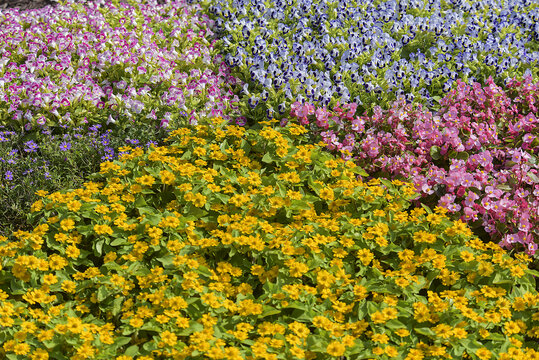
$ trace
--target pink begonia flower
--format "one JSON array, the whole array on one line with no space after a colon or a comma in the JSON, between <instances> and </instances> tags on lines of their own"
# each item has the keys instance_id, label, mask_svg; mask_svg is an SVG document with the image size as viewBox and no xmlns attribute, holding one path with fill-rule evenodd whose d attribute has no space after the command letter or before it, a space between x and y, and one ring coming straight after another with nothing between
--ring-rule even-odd
<instances>
[{"instance_id":1,"label":"pink begonia flower","mask_svg":"<svg viewBox=\"0 0 539 360\"><path fill-rule=\"evenodd\" d=\"M352 103L351 103L343 105L343 109L348 110L348 111L345 115L348 120L351 120L355 114L358 105L354 102Z\"/></svg>"},{"instance_id":2,"label":"pink begonia flower","mask_svg":"<svg viewBox=\"0 0 539 360\"><path fill-rule=\"evenodd\" d=\"M491 210L493 206L493 202L490 198L486 197L485 197L481 200L481 204L484 210Z\"/></svg>"},{"instance_id":3,"label":"pink begonia flower","mask_svg":"<svg viewBox=\"0 0 539 360\"><path fill-rule=\"evenodd\" d=\"M511 233L526 229L523 210L531 209L528 222L532 228L539 218L539 185L534 182L533 174L539 174L537 164L527 161L535 137L534 130L538 123L537 116L529 114L534 102L539 103L535 84L513 82L512 87L517 90L509 95L490 78L484 87L477 83L470 85L457 81L457 88L441 100L442 110L436 114L396 102L388 112L376 107L372 116L363 115L347 121L346 106L339 104L331 111L338 116L326 129L318 128L326 133L323 137L330 149L344 148L358 142L355 159L369 172L383 170L394 176L410 177L418 191L429 201L428 195L436 194L439 202L455 212L461 205L459 215L466 221L481 221L485 231L494 239L502 236L500 228ZM469 155L466 161L449 159L450 151L460 152L464 149ZM441 147L441 159L431 159L429 155L434 145ZM508 137L508 124L519 130L518 134ZM433 192L435 188L444 189L443 192ZM354 142L348 134L355 134ZM522 85L526 90L518 89ZM329 130L336 130L329 135Z\"/></svg>"},{"instance_id":4,"label":"pink begonia flower","mask_svg":"<svg viewBox=\"0 0 539 360\"><path fill-rule=\"evenodd\" d=\"M529 242L527 246L527 251L528 255L532 255L531 256L535 255L536 251L538 250L539 246L538 244L534 242Z\"/></svg>"},{"instance_id":5,"label":"pink begonia flower","mask_svg":"<svg viewBox=\"0 0 539 360\"><path fill-rule=\"evenodd\" d=\"M484 191L487 196L487 197L494 198L499 198L503 193L503 191L494 187L490 185L489 185L485 187Z\"/></svg>"},{"instance_id":6,"label":"pink begonia flower","mask_svg":"<svg viewBox=\"0 0 539 360\"><path fill-rule=\"evenodd\" d=\"M438 205L445 208L448 208L450 204L452 204L456 198L455 195L450 194L446 194L440 198L438 202Z\"/></svg>"},{"instance_id":7,"label":"pink begonia flower","mask_svg":"<svg viewBox=\"0 0 539 360\"><path fill-rule=\"evenodd\" d=\"M429 185L427 183L423 183L420 188L421 192L422 192L429 195L433 194L435 192L433 188Z\"/></svg>"},{"instance_id":8,"label":"pink begonia flower","mask_svg":"<svg viewBox=\"0 0 539 360\"><path fill-rule=\"evenodd\" d=\"M469 221L476 221L478 218L477 213L478 215L478 212L472 208L471 208L467 206L463 209L464 214L462 219L468 222Z\"/></svg>"},{"instance_id":9,"label":"pink begonia flower","mask_svg":"<svg viewBox=\"0 0 539 360\"><path fill-rule=\"evenodd\" d=\"M318 108L315 112L316 118L316 125L324 129L328 129L329 127L329 117L330 113L326 110L322 108Z\"/></svg>"}]
</instances>

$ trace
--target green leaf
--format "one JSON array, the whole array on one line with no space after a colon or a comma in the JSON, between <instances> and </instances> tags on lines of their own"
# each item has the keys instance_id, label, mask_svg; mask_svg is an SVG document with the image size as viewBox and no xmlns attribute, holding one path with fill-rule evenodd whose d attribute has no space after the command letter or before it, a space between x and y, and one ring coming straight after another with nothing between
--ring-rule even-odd
<instances>
[{"instance_id":1,"label":"green leaf","mask_svg":"<svg viewBox=\"0 0 539 360\"><path fill-rule=\"evenodd\" d=\"M101 256L103 253L102 251L105 241L104 239L100 239L100 240L95 241L93 245L93 249L97 254L97 255Z\"/></svg>"},{"instance_id":2,"label":"green leaf","mask_svg":"<svg viewBox=\"0 0 539 360\"><path fill-rule=\"evenodd\" d=\"M128 240L125 238L118 238L114 240L109 244L114 247L115 246L121 246L130 244Z\"/></svg>"},{"instance_id":3,"label":"green leaf","mask_svg":"<svg viewBox=\"0 0 539 360\"><path fill-rule=\"evenodd\" d=\"M508 191L508 192L512 191L512 187L506 184L498 184L496 187L496 188L504 191Z\"/></svg>"},{"instance_id":4,"label":"green leaf","mask_svg":"<svg viewBox=\"0 0 539 360\"><path fill-rule=\"evenodd\" d=\"M368 302L367 305L367 310L369 315L371 315L379 310L377 306L373 303L372 302Z\"/></svg>"},{"instance_id":5,"label":"green leaf","mask_svg":"<svg viewBox=\"0 0 539 360\"><path fill-rule=\"evenodd\" d=\"M469 154L466 152L459 152L458 154L457 152L456 159L464 160L467 160L469 158Z\"/></svg>"},{"instance_id":6,"label":"green leaf","mask_svg":"<svg viewBox=\"0 0 539 360\"><path fill-rule=\"evenodd\" d=\"M114 300L112 304L112 315L115 316L119 314L120 312L122 307L122 303L124 299L124 297L119 297L115 299Z\"/></svg>"},{"instance_id":7,"label":"green leaf","mask_svg":"<svg viewBox=\"0 0 539 360\"><path fill-rule=\"evenodd\" d=\"M433 159L435 160L439 160L441 158L440 149L441 151L440 147L436 146L432 146L430 150L430 154Z\"/></svg>"},{"instance_id":8,"label":"green leaf","mask_svg":"<svg viewBox=\"0 0 539 360\"><path fill-rule=\"evenodd\" d=\"M110 293L108 289L107 289L105 285L103 285L99 287L97 294L97 300L100 302L106 299L107 297Z\"/></svg>"},{"instance_id":9,"label":"green leaf","mask_svg":"<svg viewBox=\"0 0 539 360\"><path fill-rule=\"evenodd\" d=\"M297 301L293 301L286 306L287 308L291 308L300 310L305 311L306 309L306 305Z\"/></svg>"},{"instance_id":10,"label":"green leaf","mask_svg":"<svg viewBox=\"0 0 539 360\"><path fill-rule=\"evenodd\" d=\"M139 355L139 347L136 345L132 345L134 346L131 346L125 350L124 355L125 355L129 356L134 357L138 355Z\"/></svg>"},{"instance_id":11,"label":"green leaf","mask_svg":"<svg viewBox=\"0 0 539 360\"><path fill-rule=\"evenodd\" d=\"M198 273L207 277L211 277L212 275L208 268L204 266L199 266L197 270Z\"/></svg>"},{"instance_id":12,"label":"green leaf","mask_svg":"<svg viewBox=\"0 0 539 360\"><path fill-rule=\"evenodd\" d=\"M274 160L270 153L267 153L263 156L262 161L262 162L266 163L270 163L274 161Z\"/></svg>"},{"instance_id":13,"label":"green leaf","mask_svg":"<svg viewBox=\"0 0 539 360\"><path fill-rule=\"evenodd\" d=\"M414 331L419 334L427 336L432 336L436 335L434 331L430 328L429 327L426 327L422 328L414 328Z\"/></svg>"},{"instance_id":14,"label":"green leaf","mask_svg":"<svg viewBox=\"0 0 539 360\"><path fill-rule=\"evenodd\" d=\"M281 313L281 311L277 309L270 306L264 306L264 310L262 314L257 317L262 318L269 316L279 314Z\"/></svg>"},{"instance_id":15,"label":"green leaf","mask_svg":"<svg viewBox=\"0 0 539 360\"><path fill-rule=\"evenodd\" d=\"M363 169L364 168L358 166L350 170L354 173L360 175L364 177L368 177L369 175L369 173Z\"/></svg>"},{"instance_id":16,"label":"green leaf","mask_svg":"<svg viewBox=\"0 0 539 360\"><path fill-rule=\"evenodd\" d=\"M289 208L292 210L309 210L310 208L309 204L306 202L302 200L292 200Z\"/></svg>"},{"instance_id":17,"label":"green leaf","mask_svg":"<svg viewBox=\"0 0 539 360\"><path fill-rule=\"evenodd\" d=\"M535 183L539 183L539 177L533 173L529 172L528 171L527 176Z\"/></svg>"},{"instance_id":18,"label":"green leaf","mask_svg":"<svg viewBox=\"0 0 539 360\"><path fill-rule=\"evenodd\" d=\"M130 337L117 337L114 345L121 346L128 344L133 339Z\"/></svg>"},{"instance_id":19,"label":"green leaf","mask_svg":"<svg viewBox=\"0 0 539 360\"><path fill-rule=\"evenodd\" d=\"M385 327L394 330L402 328L406 328L407 326L403 323L396 319L391 319L393 320L390 320L385 323Z\"/></svg>"}]
</instances>

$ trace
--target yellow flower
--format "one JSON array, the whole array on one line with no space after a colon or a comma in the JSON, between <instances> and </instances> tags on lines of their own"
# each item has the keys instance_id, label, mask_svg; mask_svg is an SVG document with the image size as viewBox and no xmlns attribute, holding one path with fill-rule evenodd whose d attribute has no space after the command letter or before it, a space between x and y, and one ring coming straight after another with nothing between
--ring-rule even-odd
<instances>
[{"instance_id":1,"label":"yellow flower","mask_svg":"<svg viewBox=\"0 0 539 360\"><path fill-rule=\"evenodd\" d=\"M369 264L374 257L374 254L368 249L360 249L359 251L358 249L357 255L360 260L364 266L370 265Z\"/></svg>"},{"instance_id":2,"label":"yellow flower","mask_svg":"<svg viewBox=\"0 0 539 360\"><path fill-rule=\"evenodd\" d=\"M372 341L377 342L383 344L387 344L389 340L389 337L385 334L373 334L371 338Z\"/></svg>"},{"instance_id":3,"label":"yellow flower","mask_svg":"<svg viewBox=\"0 0 539 360\"><path fill-rule=\"evenodd\" d=\"M452 329L452 327L446 324L440 324L435 327L432 329L436 332L437 336L442 338L445 339L449 338L453 334Z\"/></svg>"},{"instance_id":4,"label":"yellow flower","mask_svg":"<svg viewBox=\"0 0 539 360\"><path fill-rule=\"evenodd\" d=\"M371 321L376 324L379 324L384 323L388 320L384 313L382 312L377 311L370 315L371 317Z\"/></svg>"},{"instance_id":5,"label":"yellow flower","mask_svg":"<svg viewBox=\"0 0 539 360\"><path fill-rule=\"evenodd\" d=\"M175 175L169 171L165 170L161 171L160 172L161 183L168 185L173 185L176 179Z\"/></svg>"},{"instance_id":6,"label":"yellow flower","mask_svg":"<svg viewBox=\"0 0 539 360\"><path fill-rule=\"evenodd\" d=\"M310 333L310 331L306 325L298 322L294 322L292 323L287 327L299 337L302 338L306 338Z\"/></svg>"},{"instance_id":7,"label":"yellow flower","mask_svg":"<svg viewBox=\"0 0 539 360\"><path fill-rule=\"evenodd\" d=\"M504 324L504 326L505 332L510 336L514 334L517 334L522 331L517 322L513 321L510 321Z\"/></svg>"},{"instance_id":8,"label":"yellow flower","mask_svg":"<svg viewBox=\"0 0 539 360\"><path fill-rule=\"evenodd\" d=\"M384 350L385 354L390 357L397 357L399 355L398 351L395 347L391 346L387 346Z\"/></svg>"},{"instance_id":9,"label":"yellow flower","mask_svg":"<svg viewBox=\"0 0 539 360\"><path fill-rule=\"evenodd\" d=\"M13 352L17 355L25 355L29 353L30 349L30 345L25 343L18 343L20 344L16 344L13 348Z\"/></svg>"},{"instance_id":10,"label":"yellow flower","mask_svg":"<svg viewBox=\"0 0 539 360\"><path fill-rule=\"evenodd\" d=\"M74 201L70 201L67 205L67 208L69 211L76 212L79 210L82 205L81 202L77 200L72 200Z\"/></svg>"},{"instance_id":11,"label":"yellow flower","mask_svg":"<svg viewBox=\"0 0 539 360\"><path fill-rule=\"evenodd\" d=\"M469 262L474 260L475 257L474 257L473 253L467 251L463 251L460 253L460 257L466 262Z\"/></svg>"},{"instance_id":12,"label":"yellow flower","mask_svg":"<svg viewBox=\"0 0 539 360\"><path fill-rule=\"evenodd\" d=\"M83 344L82 346L77 349L77 355L82 357L84 358L93 357L95 353L96 350L89 344Z\"/></svg>"},{"instance_id":13,"label":"yellow flower","mask_svg":"<svg viewBox=\"0 0 539 360\"><path fill-rule=\"evenodd\" d=\"M110 212L110 209L105 205L97 205L95 208L95 212L101 214L106 214Z\"/></svg>"},{"instance_id":14,"label":"yellow flower","mask_svg":"<svg viewBox=\"0 0 539 360\"><path fill-rule=\"evenodd\" d=\"M515 277L520 278L525 275L524 269L526 268L522 265L517 265L519 266L512 266L510 269L511 274Z\"/></svg>"},{"instance_id":15,"label":"yellow flower","mask_svg":"<svg viewBox=\"0 0 539 360\"><path fill-rule=\"evenodd\" d=\"M475 353L475 354L479 359L483 360L487 360L491 359L492 354L491 353L488 349L483 347L483 348L478 349Z\"/></svg>"},{"instance_id":16,"label":"yellow flower","mask_svg":"<svg viewBox=\"0 0 539 360\"><path fill-rule=\"evenodd\" d=\"M411 349L408 354L405 360L420 360L424 359L424 355L422 351L418 349Z\"/></svg>"},{"instance_id":17,"label":"yellow flower","mask_svg":"<svg viewBox=\"0 0 539 360\"><path fill-rule=\"evenodd\" d=\"M67 231L65 232L69 231L74 228L75 223L72 219L68 218L69 219L65 219L60 222L60 227L61 225L62 230Z\"/></svg>"},{"instance_id":18,"label":"yellow flower","mask_svg":"<svg viewBox=\"0 0 539 360\"><path fill-rule=\"evenodd\" d=\"M460 220L458 220L454 222L453 226L446 229L445 233L450 236L461 235L470 236L473 234L470 228L465 223Z\"/></svg>"},{"instance_id":19,"label":"yellow flower","mask_svg":"<svg viewBox=\"0 0 539 360\"><path fill-rule=\"evenodd\" d=\"M49 359L49 355L47 351L43 349L36 349L31 356L31 360L47 360Z\"/></svg>"},{"instance_id":20,"label":"yellow flower","mask_svg":"<svg viewBox=\"0 0 539 360\"><path fill-rule=\"evenodd\" d=\"M202 207L206 204L206 200L207 200L206 196L197 193L196 195L195 193L195 197L193 201L193 205L196 207Z\"/></svg>"},{"instance_id":21,"label":"yellow flower","mask_svg":"<svg viewBox=\"0 0 539 360\"><path fill-rule=\"evenodd\" d=\"M43 277L43 284L46 285L52 285L58 282L58 281L57 277L53 274L48 274Z\"/></svg>"},{"instance_id":22,"label":"yellow flower","mask_svg":"<svg viewBox=\"0 0 539 360\"><path fill-rule=\"evenodd\" d=\"M413 234L414 238L414 241L418 243L433 243L435 242L437 237L436 234L432 234L424 231L418 231Z\"/></svg>"},{"instance_id":23,"label":"yellow flower","mask_svg":"<svg viewBox=\"0 0 539 360\"><path fill-rule=\"evenodd\" d=\"M160 336L162 341L169 346L174 346L177 342L177 336L173 333L169 331L163 331Z\"/></svg>"},{"instance_id":24,"label":"yellow flower","mask_svg":"<svg viewBox=\"0 0 539 360\"><path fill-rule=\"evenodd\" d=\"M151 187L154 184L155 180L153 176L149 175L145 175L135 179L136 182L142 185Z\"/></svg>"},{"instance_id":25,"label":"yellow flower","mask_svg":"<svg viewBox=\"0 0 539 360\"><path fill-rule=\"evenodd\" d=\"M66 252L66 256L67 256L74 259L78 257L80 255L80 251L76 246L70 245L66 248L65 254Z\"/></svg>"},{"instance_id":26,"label":"yellow flower","mask_svg":"<svg viewBox=\"0 0 539 360\"><path fill-rule=\"evenodd\" d=\"M61 286L62 290L68 293L74 293L76 289L76 283L72 281L68 280L64 280Z\"/></svg>"},{"instance_id":27,"label":"yellow flower","mask_svg":"<svg viewBox=\"0 0 539 360\"><path fill-rule=\"evenodd\" d=\"M343 356L346 350L346 347L341 343L337 341L332 341L327 347L325 352L331 356L336 357Z\"/></svg>"},{"instance_id":28,"label":"yellow flower","mask_svg":"<svg viewBox=\"0 0 539 360\"><path fill-rule=\"evenodd\" d=\"M54 254L49 257L49 266L51 270L60 270L64 268L68 263L66 259L56 254Z\"/></svg>"},{"instance_id":29,"label":"yellow flower","mask_svg":"<svg viewBox=\"0 0 539 360\"><path fill-rule=\"evenodd\" d=\"M395 284L398 286L403 288L407 287L410 283L410 281L405 278L400 277L400 278L395 279Z\"/></svg>"},{"instance_id":30,"label":"yellow flower","mask_svg":"<svg viewBox=\"0 0 539 360\"><path fill-rule=\"evenodd\" d=\"M113 230L112 229L109 225L103 224L96 224L95 226L94 224L93 230L94 230L96 234L100 235L109 234L107 235L111 235L113 234Z\"/></svg>"},{"instance_id":31,"label":"yellow flower","mask_svg":"<svg viewBox=\"0 0 539 360\"><path fill-rule=\"evenodd\" d=\"M137 317L133 318L129 321L130 325L136 328L139 328L144 325L144 321L140 318Z\"/></svg>"},{"instance_id":32,"label":"yellow flower","mask_svg":"<svg viewBox=\"0 0 539 360\"><path fill-rule=\"evenodd\" d=\"M326 200L334 200L334 194L333 189L327 187L320 190L320 194L319 195L321 199Z\"/></svg>"}]
</instances>

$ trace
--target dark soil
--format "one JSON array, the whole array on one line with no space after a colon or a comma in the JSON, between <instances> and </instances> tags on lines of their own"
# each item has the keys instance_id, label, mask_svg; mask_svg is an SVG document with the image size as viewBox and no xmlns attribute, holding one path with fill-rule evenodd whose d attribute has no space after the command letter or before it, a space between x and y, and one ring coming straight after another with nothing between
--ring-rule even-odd
<instances>
[{"instance_id":1,"label":"dark soil","mask_svg":"<svg viewBox=\"0 0 539 360\"><path fill-rule=\"evenodd\" d=\"M44 7L48 5L52 5L52 6L56 5L56 1L52 0L0 0L0 10L8 8L19 8L20 10L39 9Z\"/></svg>"}]
</instances>

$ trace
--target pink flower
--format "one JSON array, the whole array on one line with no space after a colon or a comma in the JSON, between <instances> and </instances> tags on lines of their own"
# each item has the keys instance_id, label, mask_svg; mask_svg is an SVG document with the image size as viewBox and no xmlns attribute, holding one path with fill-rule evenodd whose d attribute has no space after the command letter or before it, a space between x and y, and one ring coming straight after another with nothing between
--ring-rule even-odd
<instances>
[{"instance_id":1,"label":"pink flower","mask_svg":"<svg viewBox=\"0 0 539 360\"><path fill-rule=\"evenodd\" d=\"M475 221L479 218L477 216L478 212L472 208L471 208L467 206L463 209L464 214L462 217L463 220L467 222L471 221Z\"/></svg>"},{"instance_id":2,"label":"pink flower","mask_svg":"<svg viewBox=\"0 0 539 360\"><path fill-rule=\"evenodd\" d=\"M527 246L527 252L528 254L534 256L538 248L539 247L537 243L533 242L529 242Z\"/></svg>"},{"instance_id":3,"label":"pink flower","mask_svg":"<svg viewBox=\"0 0 539 360\"><path fill-rule=\"evenodd\" d=\"M329 117L330 113L326 110L323 108L319 108L315 111L316 119L316 125L320 127L327 130L329 127Z\"/></svg>"}]
</instances>

